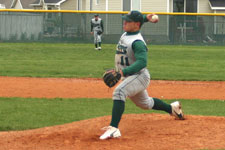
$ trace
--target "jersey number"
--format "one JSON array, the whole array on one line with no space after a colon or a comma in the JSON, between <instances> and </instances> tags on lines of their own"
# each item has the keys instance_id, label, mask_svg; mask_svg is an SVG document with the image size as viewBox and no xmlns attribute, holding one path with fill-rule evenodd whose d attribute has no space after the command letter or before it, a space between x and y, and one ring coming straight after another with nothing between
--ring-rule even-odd
<instances>
[{"instance_id":1,"label":"jersey number","mask_svg":"<svg viewBox=\"0 0 225 150\"><path fill-rule=\"evenodd\" d=\"M128 57L121 56L121 65L125 66L123 65L128 66L129 66Z\"/></svg>"}]
</instances>

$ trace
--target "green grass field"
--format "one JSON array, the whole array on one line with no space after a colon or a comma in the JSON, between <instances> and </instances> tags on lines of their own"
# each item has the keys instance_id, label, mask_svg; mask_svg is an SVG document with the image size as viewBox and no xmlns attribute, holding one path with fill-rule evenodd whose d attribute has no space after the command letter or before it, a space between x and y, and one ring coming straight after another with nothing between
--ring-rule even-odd
<instances>
[{"instance_id":1,"label":"green grass field","mask_svg":"<svg viewBox=\"0 0 225 150\"><path fill-rule=\"evenodd\" d=\"M101 77L105 69L114 67L114 57L116 45L111 44L103 45L103 51L95 51L93 44L59 44L55 43L53 44L31 43L0 43L0 76L19 76L42 77ZM149 55L148 67L151 73L152 79L171 80L214 80L218 81L222 80L225 81L225 48L222 46L167 46L154 46L148 45L149 52L148 57Z\"/></svg>"},{"instance_id":2,"label":"green grass field","mask_svg":"<svg viewBox=\"0 0 225 150\"><path fill-rule=\"evenodd\" d=\"M22 130L42 127L55 125L67 123L71 122L76 121L103 116L111 115L112 105L112 100L110 99L54 99L22 98L0 98L0 130L4 131L11 130ZM212 116L225 116L225 101L205 100L181 100L185 114L199 115ZM126 105L125 112L126 114L135 113L165 113L161 111L143 110L137 107L129 100L127 100ZM175 100L165 100L165 102L170 103Z\"/></svg>"},{"instance_id":3,"label":"green grass field","mask_svg":"<svg viewBox=\"0 0 225 150\"><path fill-rule=\"evenodd\" d=\"M64 77L69 78L82 77L95 77L100 78L105 69L114 67L114 57L116 45L108 44L102 46L103 51L95 51L92 44L54 44L32 43L0 43L0 76L14 76L37 77ZM65 99L61 98L55 99L16 98L0 98L0 130L4 131L13 130L21 130L37 128L61 124L108 115L111 115L112 99ZM152 79L171 80L190 80L213 81L225 81L225 48L217 46L169 46L149 45L149 58L148 67L151 73ZM225 116L225 102L213 100L181 100L185 114L221 116ZM152 113L152 110L146 111L138 108L128 100L126 106L125 113ZM169 103L174 100L164 100ZM158 111L156 113L163 113Z\"/></svg>"}]
</instances>

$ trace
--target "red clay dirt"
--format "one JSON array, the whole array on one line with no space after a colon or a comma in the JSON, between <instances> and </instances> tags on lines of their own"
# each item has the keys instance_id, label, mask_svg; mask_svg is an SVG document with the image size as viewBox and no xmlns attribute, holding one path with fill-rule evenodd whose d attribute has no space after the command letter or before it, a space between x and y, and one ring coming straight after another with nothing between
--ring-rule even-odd
<instances>
[{"instance_id":1,"label":"red clay dirt","mask_svg":"<svg viewBox=\"0 0 225 150\"><path fill-rule=\"evenodd\" d=\"M106 116L67 124L24 131L20 131L0 132L0 150L107 150L111 149L120 150L179 150L210 149L225 149L225 117L213 117L186 115L186 120L174 120L174 118L168 115L156 114L128 114L124 115L120 124L120 129L122 134L122 138L99 141L99 136L104 132L99 130L110 122L110 116ZM108 89L104 84L101 79L86 79L44 78L0 77L0 97L21 97L52 98L60 97L63 98L110 98L114 89ZM212 82L178 81L154 81L154 79L148 89L150 96L165 99L188 99L225 100L225 82Z\"/></svg>"},{"instance_id":2,"label":"red clay dirt","mask_svg":"<svg viewBox=\"0 0 225 150\"><path fill-rule=\"evenodd\" d=\"M66 78L46 78L8 77L0 77L0 97L27 97L46 98L88 98L112 98L112 93L114 88L107 88L101 79L88 78L84 79ZM164 99L195 99L218 100L225 100L225 82L218 82L212 81L208 82L194 81L170 81L152 80L148 89L149 95L153 97L156 97Z\"/></svg>"}]
</instances>

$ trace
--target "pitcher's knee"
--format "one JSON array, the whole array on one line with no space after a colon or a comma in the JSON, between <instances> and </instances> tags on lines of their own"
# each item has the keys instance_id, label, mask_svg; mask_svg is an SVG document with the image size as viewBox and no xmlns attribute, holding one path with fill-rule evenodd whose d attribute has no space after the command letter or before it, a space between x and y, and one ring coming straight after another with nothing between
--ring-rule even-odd
<instances>
[{"instance_id":1,"label":"pitcher's knee","mask_svg":"<svg viewBox=\"0 0 225 150\"><path fill-rule=\"evenodd\" d=\"M115 99L125 101L127 96L126 96L125 92L121 89L115 89L113 93L113 99Z\"/></svg>"},{"instance_id":2,"label":"pitcher's knee","mask_svg":"<svg viewBox=\"0 0 225 150\"><path fill-rule=\"evenodd\" d=\"M152 108L147 105L136 104L136 106L142 109L147 110Z\"/></svg>"},{"instance_id":3,"label":"pitcher's knee","mask_svg":"<svg viewBox=\"0 0 225 150\"><path fill-rule=\"evenodd\" d=\"M154 104L154 102L152 98L150 97L145 101L139 102L139 101L135 103L136 105L137 106L143 109L147 110L148 109L152 109L152 108Z\"/></svg>"}]
</instances>

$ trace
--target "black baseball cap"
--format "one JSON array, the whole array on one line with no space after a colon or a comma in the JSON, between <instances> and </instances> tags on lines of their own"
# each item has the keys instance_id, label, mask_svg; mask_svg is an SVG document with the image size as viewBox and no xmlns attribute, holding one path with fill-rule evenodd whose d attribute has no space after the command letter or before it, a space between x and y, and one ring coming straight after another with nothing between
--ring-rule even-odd
<instances>
[{"instance_id":1,"label":"black baseball cap","mask_svg":"<svg viewBox=\"0 0 225 150\"><path fill-rule=\"evenodd\" d=\"M138 11L134 10L130 12L126 15L122 17L125 21L130 22L140 22L142 25L144 21L142 13Z\"/></svg>"},{"instance_id":2,"label":"black baseball cap","mask_svg":"<svg viewBox=\"0 0 225 150\"><path fill-rule=\"evenodd\" d=\"M96 17L100 15L96 14L94 16Z\"/></svg>"}]
</instances>

